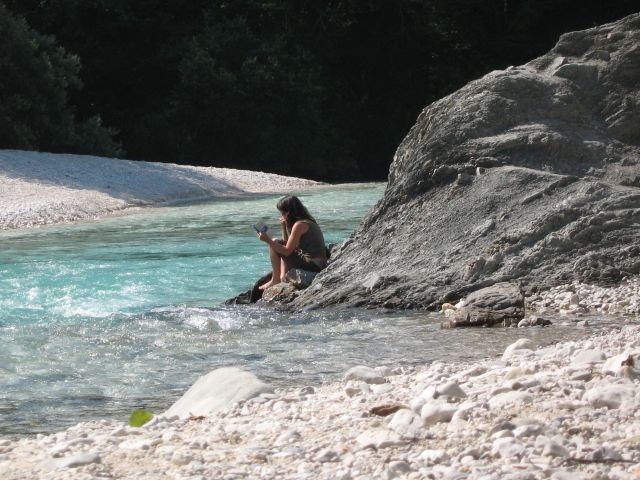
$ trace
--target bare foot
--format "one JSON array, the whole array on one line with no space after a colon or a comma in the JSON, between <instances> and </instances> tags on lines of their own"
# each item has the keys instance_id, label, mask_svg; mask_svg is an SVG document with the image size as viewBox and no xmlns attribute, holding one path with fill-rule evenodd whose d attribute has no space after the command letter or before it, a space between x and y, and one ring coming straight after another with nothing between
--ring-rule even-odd
<instances>
[{"instance_id":1,"label":"bare foot","mask_svg":"<svg viewBox=\"0 0 640 480\"><path fill-rule=\"evenodd\" d=\"M265 290L269 288L274 285L275 285L281 282L278 282L274 283L273 281L270 281L258 287L260 291L261 290Z\"/></svg>"}]
</instances>

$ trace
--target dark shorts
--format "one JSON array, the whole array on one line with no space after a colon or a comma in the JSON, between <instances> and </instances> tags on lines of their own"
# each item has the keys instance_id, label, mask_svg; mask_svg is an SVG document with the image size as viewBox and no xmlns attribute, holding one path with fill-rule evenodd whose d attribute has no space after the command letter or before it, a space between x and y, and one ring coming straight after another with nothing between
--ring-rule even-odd
<instances>
[{"instance_id":1,"label":"dark shorts","mask_svg":"<svg viewBox=\"0 0 640 480\"><path fill-rule=\"evenodd\" d=\"M286 257L282 257L289 270L295 268L313 272L320 272L321 268L317 264L310 260L304 258L298 251L294 251L292 254Z\"/></svg>"}]
</instances>

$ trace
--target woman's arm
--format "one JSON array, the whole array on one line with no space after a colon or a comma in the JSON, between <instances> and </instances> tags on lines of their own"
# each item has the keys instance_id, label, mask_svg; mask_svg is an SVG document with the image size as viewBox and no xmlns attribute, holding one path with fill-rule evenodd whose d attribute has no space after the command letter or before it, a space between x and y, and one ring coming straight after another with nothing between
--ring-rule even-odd
<instances>
[{"instance_id":1,"label":"woman's arm","mask_svg":"<svg viewBox=\"0 0 640 480\"><path fill-rule=\"evenodd\" d=\"M284 245L274 240L265 233L261 233L258 235L260 239L268 244L279 254L283 256L289 256L299 245L301 237L308 231L309 227L306 223L300 221L295 223L292 229L291 234Z\"/></svg>"},{"instance_id":2,"label":"woman's arm","mask_svg":"<svg viewBox=\"0 0 640 480\"><path fill-rule=\"evenodd\" d=\"M285 245L288 240L288 235L286 223L286 218L285 216L281 216L279 222L280 220L282 234L282 238L285 243Z\"/></svg>"}]
</instances>

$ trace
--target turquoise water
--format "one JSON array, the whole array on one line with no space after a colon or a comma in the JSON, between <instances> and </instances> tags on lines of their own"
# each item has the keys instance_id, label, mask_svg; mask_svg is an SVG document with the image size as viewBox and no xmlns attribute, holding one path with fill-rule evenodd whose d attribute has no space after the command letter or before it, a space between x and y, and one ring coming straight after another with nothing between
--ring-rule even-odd
<instances>
[{"instance_id":1,"label":"turquoise water","mask_svg":"<svg viewBox=\"0 0 640 480\"><path fill-rule=\"evenodd\" d=\"M277 226L276 196L214 201L196 205L151 209L141 213L89 223L1 233L0 272L0 436L12 437L59 430L82 420L113 418L125 421L132 410L144 406L161 413L200 376L221 365L241 365L277 386L306 385L336 379L349 367L359 364L413 365L436 359L458 360L497 354L524 332L512 329L455 331L439 329L440 316L434 314L348 310L331 310L286 315L256 306L221 306L219 302L249 288L270 266L265 245L257 239L250 225L258 221ZM382 184L364 184L300 194L325 231L327 243L345 239L384 192ZM524 334L544 343L585 334L567 326L550 329L530 329Z\"/></svg>"}]
</instances>

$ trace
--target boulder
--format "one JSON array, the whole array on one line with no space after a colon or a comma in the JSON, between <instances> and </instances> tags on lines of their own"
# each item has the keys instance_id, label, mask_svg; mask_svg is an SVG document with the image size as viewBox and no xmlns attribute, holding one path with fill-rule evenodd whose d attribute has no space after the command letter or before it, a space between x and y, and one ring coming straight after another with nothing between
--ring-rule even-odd
<instances>
[{"instance_id":1,"label":"boulder","mask_svg":"<svg viewBox=\"0 0 640 480\"><path fill-rule=\"evenodd\" d=\"M506 361L507 360L516 355L520 354L524 352L534 351L536 348L536 344L531 340L526 338L522 338L506 347L505 351L503 353L502 359Z\"/></svg>"},{"instance_id":2,"label":"boulder","mask_svg":"<svg viewBox=\"0 0 640 480\"><path fill-rule=\"evenodd\" d=\"M518 285L514 283L501 282L471 293L464 301L464 306L452 314L442 325L445 328L476 326L510 325L512 321L516 323L525 317L524 296Z\"/></svg>"},{"instance_id":3,"label":"boulder","mask_svg":"<svg viewBox=\"0 0 640 480\"><path fill-rule=\"evenodd\" d=\"M343 376L343 382L354 381L360 381L364 382L368 384L381 384L385 383L385 379L379 372L372 368L363 365L359 365L349 369Z\"/></svg>"},{"instance_id":4,"label":"boulder","mask_svg":"<svg viewBox=\"0 0 640 480\"><path fill-rule=\"evenodd\" d=\"M235 367L226 367L214 370L198 379L163 415L167 417L176 416L187 418L191 416L209 416L240 401L250 399L264 393L272 393L274 388L263 382L251 373Z\"/></svg>"},{"instance_id":5,"label":"boulder","mask_svg":"<svg viewBox=\"0 0 640 480\"><path fill-rule=\"evenodd\" d=\"M623 403L627 403L637 408L637 403L635 396L636 390L633 385L626 385L606 384L604 385L597 385L586 391L584 395L583 400L587 401L592 407L597 408L606 407L612 409L618 409Z\"/></svg>"},{"instance_id":6,"label":"boulder","mask_svg":"<svg viewBox=\"0 0 640 480\"><path fill-rule=\"evenodd\" d=\"M286 281L294 286L299 289L303 289L310 286L317 274L318 273L300 269L292 269L287 272L286 277Z\"/></svg>"},{"instance_id":7,"label":"boulder","mask_svg":"<svg viewBox=\"0 0 640 480\"><path fill-rule=\"evenodd\" d=\"M290 283L282 282L268 288L264 291L260 300L258 301L265 303L271 303L275 302L285 304L291 302L297 294L298 288Z\"/></svg>"},{"instance_id":8,"label":"boulder","mask_svg":"<svg viewBox=\"0 0 640 480\"><path fill-rule=\"evenodd\" d=\"M640 12L609 24L561 36L556 46L548 53L523 65L489 73L425 108L395 153L384 197L337 252L331 264L317 278L313 285L299 294L288 306L292 311L341 304L350 306L436 309L479 289L501 282L519 282L526 294L575 281L602 285L617 284L623 277L640 274L640 81Z\"/></svg>"}]
</instances>

